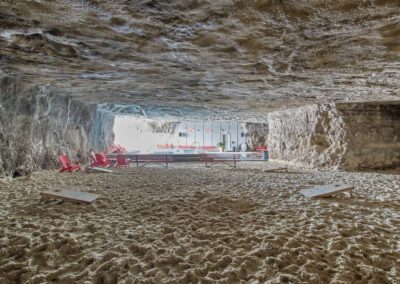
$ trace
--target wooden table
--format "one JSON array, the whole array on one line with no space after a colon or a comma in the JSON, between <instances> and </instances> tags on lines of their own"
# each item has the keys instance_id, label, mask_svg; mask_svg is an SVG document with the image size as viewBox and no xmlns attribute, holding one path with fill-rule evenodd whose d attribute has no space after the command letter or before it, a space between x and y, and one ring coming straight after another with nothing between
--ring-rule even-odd
<instances>
[{"instance_id":1,"label":"wooden table","mask_svg":"<svg viewBox=\"0 0 400 284\"><path fill-rule=\"evenodd\" d=\"M126 158L131 162L136 164L137 167L143 167L149 164L157 164L162 166L168 168L169 163L174 162L206 162L206 166L209 166L208 162L211 162L212 158L215 162L222 163L226 163L233 162L235 167L237 161L264 161L260 159L250 159L244 156L255 155L258 153L256 152L217 152L195 153L159 153L140 154L132 153L125 153L121 154L113 153L107 154L111 159L115 159L118 155L122 155Z\"/></svg>"}]
</instances>

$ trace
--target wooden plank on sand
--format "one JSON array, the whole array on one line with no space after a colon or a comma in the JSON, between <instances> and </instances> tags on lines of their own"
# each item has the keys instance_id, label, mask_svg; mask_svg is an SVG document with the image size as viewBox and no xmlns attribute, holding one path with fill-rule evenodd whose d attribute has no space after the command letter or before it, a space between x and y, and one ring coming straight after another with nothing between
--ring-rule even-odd
<instances>
[{"instance_id":1,"label":"wooden plank on sand","mask_svg":"<svg viewBox=\"0 0 400 284\"><path fill-rule=\"evenodd\" d=\"M113 173L113 170L99 167L88 167L87 166L86 171L91 172L96 172L109 173Z\"/></svg>"},{"instance_id":2,"label":"wooden plank on sand","mask_svg":"<svg viewBox=\"0 0 400 284\"><path fill-rule=\"evenodd\" d=\"M69 202L78 203L89 204L95 201L99 196L100 195L84 192L75 191L63 190L59 190L57 191L45 191L40 193L42 198L45 198L62 199Z\"/></svg>"},{"instance_id":3,"label":"wooden plank on sand","mask_svg":"<svg viewBox=\"0 0 400 284\"><path fill-rule=\"evenodd\" d=\"M288 168L287 167L279 166L275 166L277 167L272 167L264 170L264 172L276 172L281 171L288 172Z\"/></svg>"},{"instance_id":4,"label":"wooden plank on sand","mask_svg":"<svg viewBox=\"0 0 400 284\"><path fill-rule=\"evenodd\" d=\"M354 187L350 185L342 184L327 184L329 185L324 185L308 189L302 190L301 192L304 196L309 197L324 197L332 195L338 193L347 191L350 195L351 198L352 196L352 191Z\"/></svg>"}]
</instances>

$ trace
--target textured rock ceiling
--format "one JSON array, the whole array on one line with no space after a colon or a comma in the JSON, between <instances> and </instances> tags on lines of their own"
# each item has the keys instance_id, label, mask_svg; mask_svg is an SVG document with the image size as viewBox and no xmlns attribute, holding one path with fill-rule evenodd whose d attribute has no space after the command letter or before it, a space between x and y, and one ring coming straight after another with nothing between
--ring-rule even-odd
<instances>
[{"instance_id":1,"label":"textured rock ceiling","mask_svg":"<svg viewBox=\"0 0 400 284\"><path fill-rule=\"evenodd\" d=\"M29 82L54 85L63 92L92 101L137 104L145 107L176 108L218 111L236 110L237 115L247 116L263 114L270 110L317 102L338 101L399 99L400 71L400 1L366 0L292 0L244 0L240 1L206 0L167 0L163 1L105 0L1 0L0 5L0 68L11 74L20 74Z\"/></svg>"}]
</instances>

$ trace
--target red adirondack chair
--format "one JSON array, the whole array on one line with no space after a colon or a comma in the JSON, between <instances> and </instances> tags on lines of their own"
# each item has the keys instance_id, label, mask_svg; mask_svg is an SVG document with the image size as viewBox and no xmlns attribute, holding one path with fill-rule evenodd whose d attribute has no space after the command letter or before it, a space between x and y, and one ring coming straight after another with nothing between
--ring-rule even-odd
<instances>
[{"instance_id":1,"label":"red adirondack chair","mask_svg":"<svg viewBox=\"0 0 400 284\"><path fill-rule=\"evenodd\" d=\"M59 155L59 161L62 167L59 171L59 172L63 172L67 171L69 172L80 171L81 169L81 168L78 161L74 164L72 164L67 155L61 154L63 155Z\"/></svg>"},{"instance_id":2,"label":"red adirondack chair","mask_svg":"<svg viewBox=\"0 0 400 284\"><path fill-rule=\"evenodd\" d=\"M103 151L104 152L100 153L91 152L91 156L92 162L90 166L93 167L110 167L112 163L111 162L108 158L106 153Z\"/></svg>"},{"instance_id":3,"label":"red adirondack chair","mask_svg":"<svg viewBox=\"0 0 400 284\"><path fill-rule=\"evenodd\" d=\"M104 160L106 164L108 164L107 168L108 167L113 165L113 161L109 159L109 156L108 158L106 150L103 150L101 153L101 154L103 157L103 162Z\"/></svg>"},{"instance_id":4,"label":"red adirondack chair","mask_svg":"<svg viewBox=\"0 0 400 284\"><path fill-rule=\"evenodd\" d=\"M95 152L91 151L90 154L91 162L90 166L93 167L97 167L98 165L97 158L96 160Z\"/></svg>"},{"instance_id":5,"label":"red adirondack chair","mask_svg":"<svg viewBox=\"0 0 400 284\"><path fill-rule=\"evenodd\" d=\"M111 166L111 162L107 157L107 155L105 158L103 154L95 153L95 159L96 167L109 167Z\"/></svg>"},{"instance_id":6,"label":"red adirondack chair","mask_svg":"<svg viewBox=\"0 0 400 284\"><path fill-rule=\"evenodd\" d=\"M117 167L128 167L129 165L129 163L125 157L126 156L121 155L117 155L117 159L116 162Z\"/></svg>"},{"instance_id":7,"label":"red adirondack chair","mask_svg":"<svg viewBox=\"0 0 400 284\"><path fill-rule=\"evenodd\" d=\"M102 160L99 161L97 157L95 152L91 152L91 159L92 161L90 165L92 167L101 167L102 165Z\"/></svg>"}]
</instances>

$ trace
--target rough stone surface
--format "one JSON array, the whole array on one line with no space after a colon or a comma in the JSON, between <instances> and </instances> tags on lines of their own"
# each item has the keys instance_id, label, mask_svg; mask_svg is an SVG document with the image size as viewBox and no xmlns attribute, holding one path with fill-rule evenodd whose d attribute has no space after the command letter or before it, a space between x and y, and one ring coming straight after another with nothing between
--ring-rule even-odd
<instances>
[{"instance_id":1,"label":"rough stone surface","mask_svg":"<svg viewBox=\"0 0 400 284\"><path fill-rule=\"evenodd\" d=\"M268 119L270 130L268 141L271 158L295 162L314 167L353 170L388 169L400 167L400 102L370 102L368 103L347 103L320 105L315 105L268 114Z\"/></svg>"},{"instance_id":2,"label":"rough stone surface","mask_svg":"<svg viewBox=\"0 0 400 284\"><path fill-rule=\"evenodd\" d=\"M360 170L367 169L390 169L400 167L400 102L370 102L368 103L359 103L337 104L337 108L344 122L346 129L346 136L347 150L342 163L344 168Z\"/></svg>"},{"instance_id":3,"label":"rough stone surface","mask_svg":"<svg viewBox=\"0 0 400 284\"><path fill-rule=\"evenodd\" d=\"M104 110L113 109L120 113L132 113L152 117L165 115L177 118L186 118L264 122L272 111L318 104L324 105L306 107L293 111L272 114L272 127L277 131L270 137L271 155L289 160L327 167L365 168L395 166L397 157L397 129L394 115L374 115L385 110L364 109L365 115L350 109L340 110L339 102L398 100L400 85L400 57L399 0L309 0L287 1L263 0L199 0L193 1L171 0L167 1L85 0L5 0L0 2L0 68L13 76L22 76L24 82L52 86L68 96L51 100L60 110L36 110L36 99L47 100L48 88L37 88L11 99L6 96L2 111L2 135L30 141L52 141L49 145L54 144L73 149L79 145L101 145L100 137L107 137L108 127L98 123L113 115ZM257 133L250 137L249 145L263 144L263 133ZM47 134L40 113L52 114ZM36 130L13 133L15 126L8 126L11 120L20 128L24 126ZM5 149L17 147L8 144L15 140L5 138L0 141ZM371 136L358 134L366 127L371 127ZM69 106L71 113L67 124L64 117ZM103 112L95 111L98 107L89 104L103 104ZM390 122L392 126L379 124L382 119ZM89 113L80 122L81 113ZM23 154L9 153L15 157ZM41 137L34 131L42 131Z\"/></svg>"},{"instance_id":4,"label":"rough stone surface","mask_svg":"<svg viewBox=\"0 0 400 284\"><path fill-rule=\"evenodd\" d=\"M248 123L244 123L244 127L246 135L246 142L249 147L250 150L255 150L256 145L257 146L267 146L268 134L269 131L267 123L256 123L246 122Z\"/></svg>"},{"instance_id":5,"label":"rough stone surface","mask_svg":"<svg viewBox=\"0 0 400 284\"><path fill-rule=\"evenodd\" d=\"M25 75L25 80L53 85L62 91L89 101L134 104L146 111L180 113L175 111L178 105L183 114L217 114L222 119L235 116L244 118L264 116L267 112L278 109L325 102L365 100L398 99L400 86L399 73L400 55L399 0L309 0L288 1L268 0L199 0L193 1L171 0L167 1L85 0L2 0L0 4L0 65L8 72Z\"/></svg>"},{"instance_id":6,"label":"rough stone surface","mask_svg":"<svg viewBox=\"0 0 400 284\"><path fill-rule=\"evenodd\" d=\"M66 153L84 163L88 158L89 148L102 149L112 142L112 120L109 114L100 112L95 104L82 103L67 96L58 95L51 89L44 87L28 87L21 83L20 79L12 78L0 72L0 176L9 176L22 175L40 168L53 168L58 167L57 157L59 153Z\"/></svg>"},{"instance_id":7,"label":"rough stone surface","mask_svg":"<svg viewBox=\"0 0 400 284\"><path fill-rule=\"evenodd\" d=\"M307 165L325 167L332 166L337 167L346 150L346 144L345 140L346 132L342 118L338 114L334 104L327 105L315 105L272 113L268 115L268 120L270 131L268 139L268 144L271 158L303 163Z\"/></svg>"}]
</instances>

